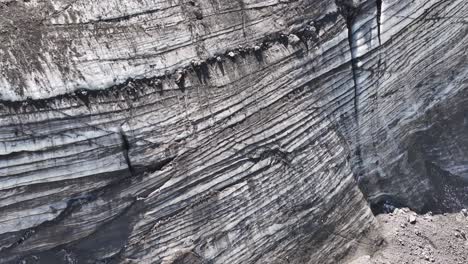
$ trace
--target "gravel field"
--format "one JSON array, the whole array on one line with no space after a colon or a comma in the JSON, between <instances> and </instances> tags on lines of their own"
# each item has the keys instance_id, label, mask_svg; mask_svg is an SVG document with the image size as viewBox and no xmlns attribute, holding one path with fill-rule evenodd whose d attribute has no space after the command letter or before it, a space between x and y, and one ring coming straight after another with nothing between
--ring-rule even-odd
<instances>
[{"instance_id":1,"label":"gravel field","mask_svg":"<svg viewBox=\"0 0 468 264\"><path fill-rule=\"evenodd\" d=\"M430 213L419 215L406 208L401 209L396 209L393 213L377 215L377 218L380 224L384 241L380 249L372 255L365 255L351 262L351 264L408 264L429 263L452 264L464 264L468 263L468 243L467 239L468 227L468 211L465 209L458 213L454 213L434 215Z\"/></svg>"}]
</instances>

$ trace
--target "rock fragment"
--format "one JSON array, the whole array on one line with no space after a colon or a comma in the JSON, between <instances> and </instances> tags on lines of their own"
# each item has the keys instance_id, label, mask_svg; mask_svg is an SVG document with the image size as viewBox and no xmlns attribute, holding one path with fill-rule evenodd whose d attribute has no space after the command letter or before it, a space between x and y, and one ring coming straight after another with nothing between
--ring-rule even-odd
<instances>
[{"instance_id":1,"label":"rock fragment","mask_svg":"<svg viewBox=\"0 0 468 264\"><path fill-rule=\"evenodd\" d=\"M300 38L296 35L295 34L292 34L288 35L288 42L292 44L293 45L294 45L300 42Z\"/></svg>"},{"instance_id":2,"label":"rock fragment","mask_svg":"<svg viewBox=\"0 0 468 264\"><path fill-rule=\"evenodd\" d=\"M199 60L192 60L191 62L192 66L196 67L200 67L203 63L203 61Z\"/></svg>"},{"instance_id":3,"label":"rock fragment","mask_svg":"<svg viewBox=\"0 0 468 264\"><path fill-rule=\"evenodd\" d=\"M176 84L180 84L182 81L184 76L184 72L182 70L178 70L175 75L175 80Z\"/></svg>"},{"instance_id":4,"label":"rock fragment","mask_svg":"<svg viewBox=\"0 0 468 264\"><path fill-rule=\"evenodd\" d=\"M462 209L461 212L462 215L466 217L468 217L468 210L466 209Z\"/></svg>"}]
</instances>

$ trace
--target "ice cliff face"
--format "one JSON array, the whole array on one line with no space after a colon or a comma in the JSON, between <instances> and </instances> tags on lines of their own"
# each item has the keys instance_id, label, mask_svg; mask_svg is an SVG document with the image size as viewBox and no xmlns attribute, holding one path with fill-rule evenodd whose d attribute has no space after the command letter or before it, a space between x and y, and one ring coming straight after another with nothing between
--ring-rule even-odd
<instances>
[{"instance_id":1,"label":"ice cliff face","mask_svg":"<svg viewBox=\"0 0 468 264\"><path fill-rule=\"evenodd\" d=\"M449 211L467 204L468 150L467 90L468 2L461 0L385 0L381 1L307 0L139 0L113 1L69 0L23 1L1 0L0 9L0 263L204 263L337 263L360 245L370 250L380 243L373 213L401 203L417 210Z\"/></svg>"}]
</instances>

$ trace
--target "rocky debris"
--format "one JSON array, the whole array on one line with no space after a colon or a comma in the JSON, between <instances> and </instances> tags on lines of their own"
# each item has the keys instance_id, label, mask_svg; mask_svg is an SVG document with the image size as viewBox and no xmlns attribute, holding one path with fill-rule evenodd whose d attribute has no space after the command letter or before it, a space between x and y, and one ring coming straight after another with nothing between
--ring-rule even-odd
<instances>
[{"instance_id":1,"label":"rocky debris","mask_svg":"<svg viewBox=\"0 0 468 264\"><path fill-rule=\"evenodd\" d=\"M464 264L468 263L468 244L466 234L468 230L468 220L465 218L461 219L458 213L447 213L434 215L430 212L422 215L418 215L406 208L401 209L397 208L393 213L387 214L382 214L377 216L385 241L384 245L369 258L365 256L366 262L350 262L350 264L358 263L377 264L399 264L403 263L412 264L437 263Z\"/></svg>"},{"instance_id":2,"label":"rocky debris","mask_svg":"<svg viewBox=\"0 0 468 264\"><path fill-rule=\"evenodd\" d=\"M457 228L455 230L455 237L460 238L464 240L467 240L465 231L463 230L461 230Z\"/></svg>"},{"instance_id":3,"label":"rocky debris","mask_svg":"<svg viewBox=\"0 0 468 264\"><path fill-rule=\"evenodd\" d=\"M467 209L463 209L462 208L461 213L464 217L468 217L468 210Z\"/></svg>"},{"instance_id":4,"label":"rocky debris","mask_svg":"<svg viewBox=\"0 0 468 264\"><path fill-rule=\"evenodd\" d=\"M297 35L293 34L289 34L288 37L288 42L293 45L294 45L300 42L300 38Z\"/></svg>"},{"instance_id":5,"label":"rocky debris","mask_svg":"<svg viewBox=\"0 0 468 264\"><path fill-rule=\"evenodd\" d=\"M152 81L151 79L150 85L156 86L160 86L162 84L161 80L157 79L153 79Z\"/></svg>"},{"instance_id":6,"label":"rocky debris","mask_svg":"<svg viewBox=\"0 0 468 264\"><path fill-rule=\"evenodd\" d=\"M411 214L408 218L408 222L411 224L416 224L416 220L417 222L416 217L417 216L412 215Z\"/></svg>"},{"instance_id":7,"label":"rocky debris","mask_svg":"<svg viewBox=\"0 0 468 264\"><path fill-rule=\"evenodd\" d=\"M201 60L192 60L191 63L193 67L200 67L204 62Z\"/></svg>"},{"instance_id":8,"label":"rocky debris","mask_svg":"<svg viewBox=\"0 0 468 264\"><path fill-rule=\"evenodd\" d=\"M178 70L175 75L175 80L176 84L180 84L183 80L184 76L184 71L182 70Z\"/></svg>"}]
</instances>

